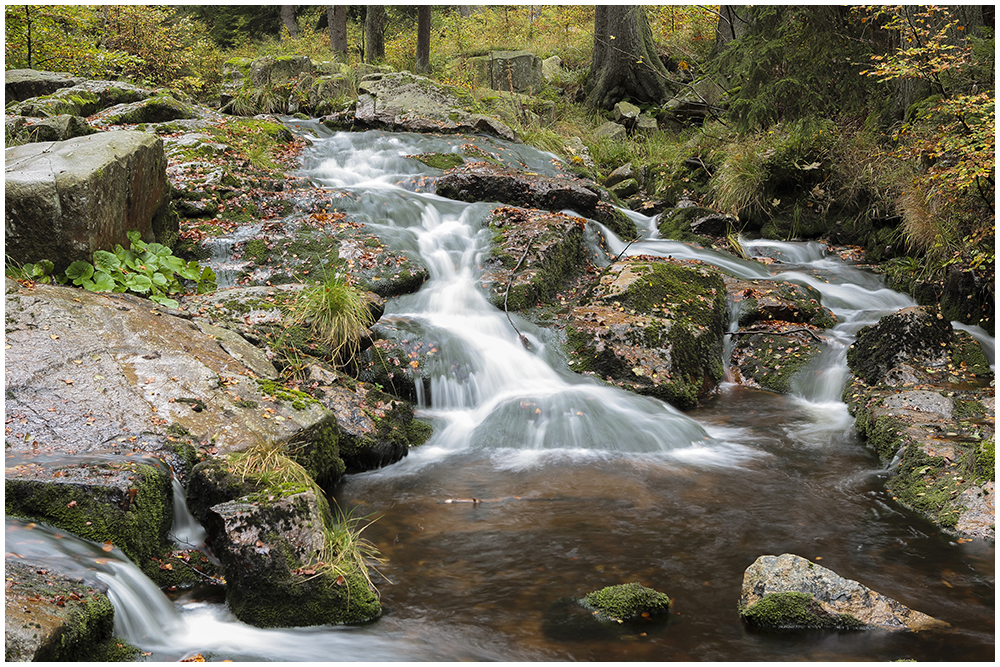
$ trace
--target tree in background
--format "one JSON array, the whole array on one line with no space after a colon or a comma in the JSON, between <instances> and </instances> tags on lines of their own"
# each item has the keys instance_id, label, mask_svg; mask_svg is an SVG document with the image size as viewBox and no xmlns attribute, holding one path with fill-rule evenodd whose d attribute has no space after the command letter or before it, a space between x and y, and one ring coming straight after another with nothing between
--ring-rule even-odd
<instances>
[{"instance_id":1,"label":"tree in background","mask_svg":"<svg viewBox=\"0 0 1000 667\"><path fill-rule=\"evenodd\" d=\"M415 68L418 73L429 73L431 70L429 57L430 49L431 15L431 7L428 5L419 5L418 10L417 31L416 54L416 66Z\"/></svg>"},{"instance_id":2,"label":"tree in background","mask_svg":"<svg viewBox=\"0 0 1000 667\"><path fill-rule=\"evenodd\" d=\"M995 118L994 39L971 34L979 28L955 17L946 7L889 7L869 9L860 18L861 23L882 22L882 29L899 34L898 47L887 53L871 55L871 67L860 73L884 83L917 82L919 86L906 86L906 90L924 89L929 95L911 105L893 138L897 143L896 156L921 166L900 197L906 236L912 246L943 259L969 261L973 268L993 261L993 251L981 247L986 235L994 235L995 205ZM962 258L963 251L972 255Z\"/></svg>"},{"instance_id":3,"label":"tree in background","mask_svg":"<svg viewBox=\"0 0 1000 667\"><path fill-rule=\"evenodd\" d=\"M640 103L656 103L668 96L667 73L656 52L647 16L642 6L613 5L595 7L594 44L591 70L586 87L588 104L598 108L608 109L621 100L628 98Z\"/></svg>"},{"instance_id":4,"label":"tree in background","mask_svg":"<svg viewBox=\"0 0 1000 667\"><path fill-rule=\"evenodd\" d=\"M296 6L292 5L279 5L279 13L282 24L292 38L298 37L299 31L295 14Z\"/></svg>"},{"instance_id":5,"label":"tree in background","mask_svg":"<svg viewBox=\"0 0 1000 667\"><path fill-rule=\"evenodd\" d=\"M368 5L366 9L364 27L364 35L365 45L364 52L365 62L372 64L383 62L385 56L385 43L384 38L386 19L385 7L381 5Z\"/></svg>"},{"instance_id":6,"label":"tree in background","mask_svg":"<svg viewBox=\"0 0 1000 667\"><path fill-rule=\"evenodd\" d=\"M345 6L341 5L329 5L327 8L327 14L331 47L335 57L345 62L347 61L347 11Z\"/></svg>"}]
</instances>

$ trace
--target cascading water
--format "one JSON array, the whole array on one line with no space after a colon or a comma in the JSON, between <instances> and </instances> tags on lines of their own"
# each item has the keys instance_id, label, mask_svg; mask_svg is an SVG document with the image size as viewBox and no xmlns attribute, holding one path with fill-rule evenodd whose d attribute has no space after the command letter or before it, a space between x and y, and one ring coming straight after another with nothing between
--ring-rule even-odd
<instances>
[{"instance_id":1,"label":"cascading water","mask_svg":"<svg viewBox=\"0 0 1000 667\"><path fill-rule=\"evenodd\" d=\"M657 237L655 219L631 213L644 237L629 246L604 229L609 252L701 259L744 279L790 280L817 289L840 322L825 334L831 348L797 378L793 397L728 386L704 408L683 414L658 401L619 391L572 372L552 335L522 318L511 317L531 345L527 350L502 312L489 305L476 283L490 239L482 224L491 205L454 202L423 192L435 173L406 155L452 152L473 139L488 152L541 175L553 173L550 155L493 140L371 133L330 133L317 124L300 124L318 135L305 161L305 175L328 191L336 206L394 248L420 257L432 276L417 293L389 300L381 324L438 348L427 360L418 415L436 426L431 441L385 469L348 477L338 492L338 503L381 517L364 532L388 558L380 588L386 615L369 626L260 630L238 623L220 602L181 597L164 637L130 639L159 659L175 659L196 651L219 660L647 660L991 660L994 652L993 546L958 542L894 504L882 489L882 466L855 434L840 396L847 374L844 354L860 327L912 302L872 276L825 256L820 245L744 241L749 254L769 254L778 261L768 266ZM954 626L950 634L840 633L755 633L747 631L735 614L743 572L760 554L799 553ZM604 628L574 614L572 601L599 587L636 580L669 594L675 603L668 624L638 628Z\"/></svg>"}]
</instances>

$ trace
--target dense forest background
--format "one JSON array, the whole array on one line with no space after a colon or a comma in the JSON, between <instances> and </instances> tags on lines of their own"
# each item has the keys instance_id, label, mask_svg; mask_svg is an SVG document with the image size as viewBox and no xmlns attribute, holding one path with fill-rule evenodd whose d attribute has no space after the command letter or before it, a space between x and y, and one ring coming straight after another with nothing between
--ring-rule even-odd
<instances>
[{"instance_id":1,"label":"dense forest background","mask_svg":"<svg viewBox=\"0 0 1000 667\"><path fill-rule=\"evenodd\" d=\"M6 5L5 67L46 70L167 87L202 102L217 104L228 60L273 55L306 55L317 61L339 61L359 78L368 66L423 72L440 81L467 89L486 106L487 100L470 59L493 50L528 50L543 58L559 56L562 68L538 95L556 104L555 122L541 122L513 114L508 119L527 143L565 155L565 138L581 136L595 162L592 175L599 178L630 161L659 183L654 191L679 193L761 227L783 216L792 221L786 235L795 236L819 217L825 234L865 247L867 261L880 263L896 288L913 291L919 283L942 281L953 266L975 273L979 282L994 284L995 75L993 6L620 6L616 9L588 6L272 6ZM700 103L700 112L660 124L660 131L609 141L595 130L611 116L613 103L625 99L658 118L679 100Z\"/></svg>"}]
</instances>

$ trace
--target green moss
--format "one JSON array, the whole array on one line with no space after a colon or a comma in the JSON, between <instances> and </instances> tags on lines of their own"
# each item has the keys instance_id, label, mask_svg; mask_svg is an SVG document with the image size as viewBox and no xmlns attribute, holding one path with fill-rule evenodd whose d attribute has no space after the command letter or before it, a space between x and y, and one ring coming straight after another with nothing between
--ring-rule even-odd
<instances>
[{"instance_id":1,"label":"green moss","mask_svg":"<svg viewBox=\"0 0 1000 667\"><path fill-rule=\"evenodd\" d=\"M968 420L981 418L987 414L983 406L978 400L955 397L953 401L953 418L959 420Z\"/></svg>"},{"instance_id":2,"label":"green moss","mask_svg":"<svg viewBox=\"0 0 1000 667\"><path fill-rule=\"evenodd\" d=\"M951 502L956 486L949 484L950 478L944 474L947 462L943 457L928 456L918 444L909 444L904 451L903 457L886 484L886 489L892 493L894 498L903 505L923 514L945 528L950 528L956 525L961 513L961 508Z\"/></svg>"},{"instance_id":3,"label":"green moss","mask_svg":"<svg viewBox=\"0 0 1000 667\"><path fill-rule=\"evenodd\" d=\"M271 257L271 251L264 240L260 239L252 239L246 242L243 251L243 257L252 261L257 264L265 263Z\"/></svg>"},{"instance_id":4,"label":"green moss","mask_svg":"<svg viewBox=\"0 0 1000 667\"><path fill-rule=\"evenodd\" d=\"M307 393L293 389L274 381L261 378L255 378L261 392L271 396L276 400L290 403L294 409L301 411L306 409L311 405L320 403Z\"/></svg>"},{"instance_id":5,"label":"green moss","mask_svg":"<svg viewBox=\"0 0 1000 667\"><path fill-rule=\"evenodd\" d=\"M51 481L10 478L6 481L5 508L8 514L46 523L97 543L111 542L118 547L149 576L155 576L155 567L150 559L161 555L168 547L167 535L173 520L171 480L166 472L152 465L130 462L90 465L88 476L103 468L114 476L127 478L128 488L80 483L80 470L66 469L64 476Z\"/></svg>"},{"instance_id":6,"label":"green moss","mask_svg":"<svg viewBox=\"0 0 1000 667\"><path fill-rule=\"evenodd\" d=\"M863 409L856 414L855 427L867 440L870 447L874 449L884 463L891 461L906 441L903 435L905 424L899 418L888 416L874 417L873 411L869 409Z\"/></svg>"},{"instance_id":7,"label":"green moss","mask_svg":"<svg viewBox=\"0 0 1000 667\"><path fill-rule=\"evenodd\" d=\"M989 440L981 441L978 446L975 453L976 470L977 482L995 481L995 440L991 437Z\"/></svg>"},{"instance_id":8,"label":"green moss","mask_svg":"<svg viewBox=\"0 0 1000 667\"><path fill-rule=\"evenodd\" d=\"M734 351L739 357L739 372L745 378L754 381L762 388L779 393L786 394L791 392L793 378L800 371L819 353L820 349L817 345L801 343L789 337L769 334L753 334L738 337Z\"/></svg>"},{"instance_id":9,"label":"green moss","mask_svg":"<svg viewBox=\"0 0 1000 667\"><path fill-rule=\"evenodd\" d=\"M80 655L73 659L73 661L86 662L138 662L143 654L142 650L123 639L113 638L94 646L90 646Z\"/></svg>"},{"instance_id":10,"label":"green moss","mask_svg":"<svg viewBox=\"0 0 1000 667\"><path fill-rule=\"evenodd\" d=\"M415 159L434 169L445 170L454 168L464 163L464 159L461 155L453 153L429 153L419 155L411 156Z\"/></svg>"},{"instance_id":11,"label":"green moss","mask_svg":"<svg viewBox=\"0 0 1000 667\"><path fill-rule=\"evenodd\" d=\"M787 592L783 593L769 593L748 608L740 610L741 617L750 625L762 628L783 628L836 629L861 629L865 627L864 622L848 614L832 614L823 609L818 601L810 594L798 592Z\"/></svg>"},{"instance_id":12,"label":"green moss","mask_svg":"<svg viewBox=\"0 0 1000 667\"><path fill-rule=\"evenodd\" d=\"M949 346L949 351L953 365L957 368L964 366L967 371L973 373L979 378L987 379L993 376L988 360L978 342L969 334L963 331L955 331Z\"/></svg>"},{"instance_id":13,"label":"green moss","mask_svg":"<svg viewBox=\"0 0 1000 667\"><path fill-rule=\"evenodd\" d=\"M584 605L595 610L608 619L619 623L638 620L668 613L671 602L667 595L641 585L637 581L626 584L610 586L588 594L584 599Z\"/></svg>"}]
</instances>

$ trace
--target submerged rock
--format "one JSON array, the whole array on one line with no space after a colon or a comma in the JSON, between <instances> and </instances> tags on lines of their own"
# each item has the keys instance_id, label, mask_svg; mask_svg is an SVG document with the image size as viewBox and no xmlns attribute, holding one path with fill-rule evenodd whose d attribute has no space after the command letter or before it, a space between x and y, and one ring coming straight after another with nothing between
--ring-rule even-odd
<instances>
[{"instance_id":1,"label":"submerged rock","mask_svg":"<svg viewBox=\"0 0 1000 667\"><path fill-rule=\"evenodd\" d=\"M832 571L793 554L761 556L745 571L739 606L740 616L750 625L761 628L867 630L880 628L897 631L916 631L945 629L949 625L876 592L855 581L843 578Z\"/></svg>"},{"instance_id":2,"label":"submerged rock","mask_svg":"<svg viewBox=\"0 0 1000 667\"><path fill-rule=\"evenodd\" d=\"M601 277L599 282L570 314L566 330L572 369L594 375L625 389L656 397L682 409L693 408L714 390L723 377L722 349L726 310L724 281L717 270L699 262L637 256L613 263Z\"/></svg>"}]
</instances>

